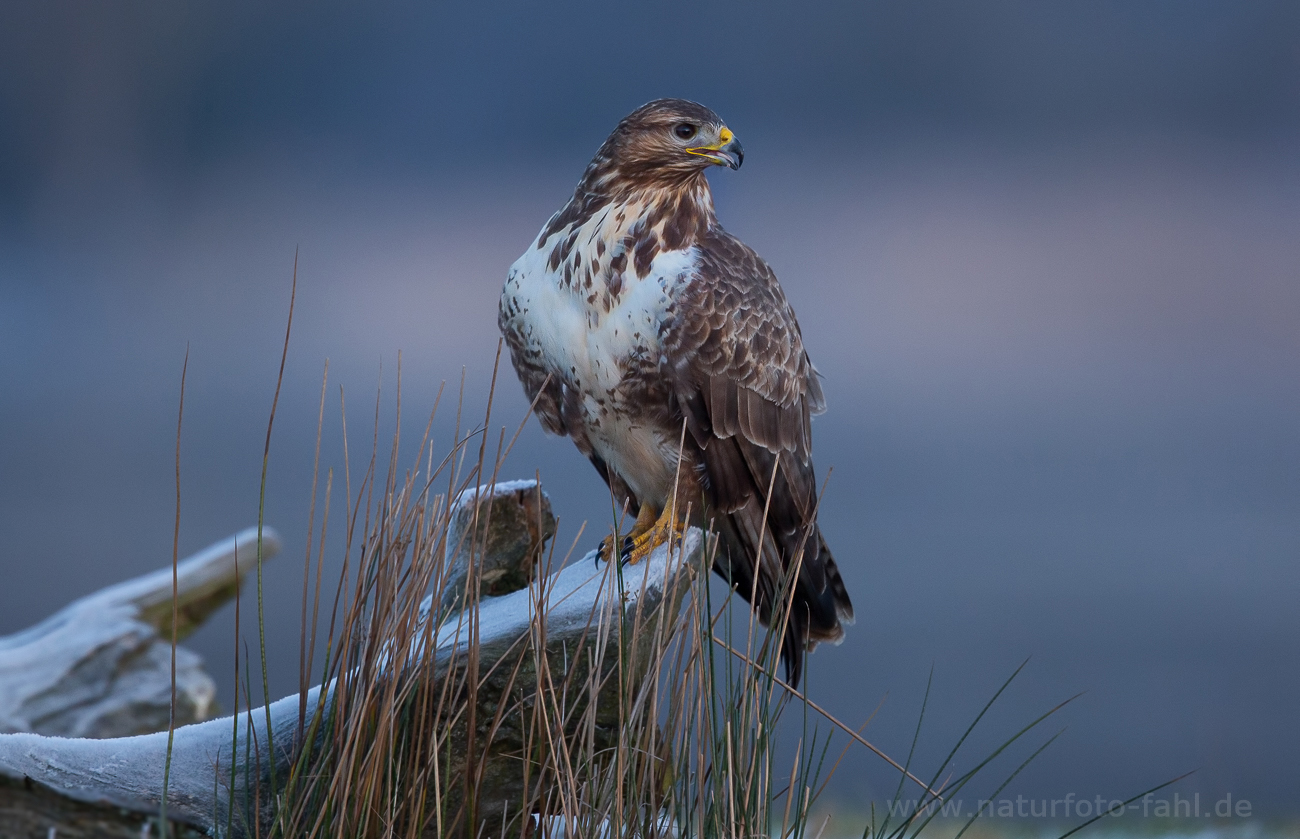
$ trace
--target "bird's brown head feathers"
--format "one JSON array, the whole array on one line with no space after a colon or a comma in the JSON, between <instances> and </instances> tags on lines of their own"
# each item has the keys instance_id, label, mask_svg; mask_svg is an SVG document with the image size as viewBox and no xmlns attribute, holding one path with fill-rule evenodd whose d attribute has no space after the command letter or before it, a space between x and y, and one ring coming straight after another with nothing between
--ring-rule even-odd
<instances>
[{"instance_id":1,"label":"bird's brown head feathers","mask_svg":"<svg viewBox=\"0 0 1300 839\"><path fill-rule=\"evenodd\" d=\"M710 165L722 165L737 170L743 161L743 149L733 133L711 109L683 99L659 99L642 106L623 119L600 148L584 179L590 187L672 186L698 179Z\"/></svg>"}]
</instances>

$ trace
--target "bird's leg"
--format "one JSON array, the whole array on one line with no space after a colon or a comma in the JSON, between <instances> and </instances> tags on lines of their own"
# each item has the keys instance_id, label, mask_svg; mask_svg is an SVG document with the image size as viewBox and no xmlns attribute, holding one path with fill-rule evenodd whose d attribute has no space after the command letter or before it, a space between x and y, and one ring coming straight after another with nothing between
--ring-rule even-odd
<instances>
[{"instance_id":1,"label":"bird's leg","mask_svg":"<svg viewBox=\"0 0 1300 839\"><path fill-rule=\"evenodd\" d=\"M638 533L634 527L630 548L625 548L624 557L627 564L634 564L648 557L655 549L673 539L681 539L686 527L686 521L674 515L674 505L670 502L653 522L649 523ZM644 506L637 520L639 526L646 509Z\"/></svg>"},{"instance_id":2,"label":"bird's leg","mask_svg":"<svg viewBox=\"0 0 1300 839\"><path fill-rule=\"evenodd\" d=\"M626 559L635 546L635 540L640 537L654 526L656 522L657 510L653 505L646 503L640 506L637 517L630 533L624 535L621 540L620 550L615 550L614 537L611 533L602 540L599 551L599 558L607 562L612 561L615 556L620 555Z\"/></svg>"}]
</instances>

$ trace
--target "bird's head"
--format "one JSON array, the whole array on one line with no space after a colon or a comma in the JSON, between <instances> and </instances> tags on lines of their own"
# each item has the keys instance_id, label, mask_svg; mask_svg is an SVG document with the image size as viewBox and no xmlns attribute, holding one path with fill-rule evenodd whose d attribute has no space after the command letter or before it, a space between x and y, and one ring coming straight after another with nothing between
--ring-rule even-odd
<instances>
[{"instance_id":1,"label":"bird's head","mask_svg":"<svg viewBox=\"0 0 1300 839\"><path fill-rule=\"evenodd\" d=\"M635 180L678 180L698 175L711 165L723 165L737 170L743 162L743 148L733 133L712 110L697 103L679 99L659 99L640 107L622 120L596 156L614 170L615 176Z\"/></svg>"}]
</instances>

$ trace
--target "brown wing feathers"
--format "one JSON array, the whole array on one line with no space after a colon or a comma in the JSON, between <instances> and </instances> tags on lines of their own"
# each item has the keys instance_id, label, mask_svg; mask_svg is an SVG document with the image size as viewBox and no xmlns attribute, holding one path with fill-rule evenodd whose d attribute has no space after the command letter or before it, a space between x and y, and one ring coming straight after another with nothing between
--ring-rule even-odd
<instances>
[{"instance_id":1,"label":"brown wing feathers","mask_svg":"<svg viewBox=\"0 0 1300 839\"><path fill-rule=\"evenodd\" d=\"M798 681L803 652L819 641L837 641L843 634L841 622L852 620L852 607L833 560L816 524L817 489L810 453L810 414L823 408L822 390L804 350L793 314L768 266L745 246L719 229L704 245L698 273L677 305L691 316L689 324L674 318L665 333L665 351L679 404L704 465L706 493L724 546L718 569L744 597L756 594L755 608L765 623L771 620L778 592L789 590L785 578L796 562L801 562L782 650L789 677Z\"/></svg>"}]
</instances>

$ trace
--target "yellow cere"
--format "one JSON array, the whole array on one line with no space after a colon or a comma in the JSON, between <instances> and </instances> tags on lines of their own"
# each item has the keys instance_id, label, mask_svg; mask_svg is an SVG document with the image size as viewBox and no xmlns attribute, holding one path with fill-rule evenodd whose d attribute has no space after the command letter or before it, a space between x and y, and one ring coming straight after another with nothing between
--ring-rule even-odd
<instances>
[{"instance_id":1,"label":"yellow cere","mask_svg":"<svg viewBox=\"0 0 1300 839\"><path fill-rule=\"evenodd\" d=\"M717 159L714 155L707 154L707 152L719 150L723 146L732 141L734 134L730 129L724 126L720 129L719 136L719 143L707 146L701 146L684 149L689 153Z\"/></svg>"}]
</instances>

